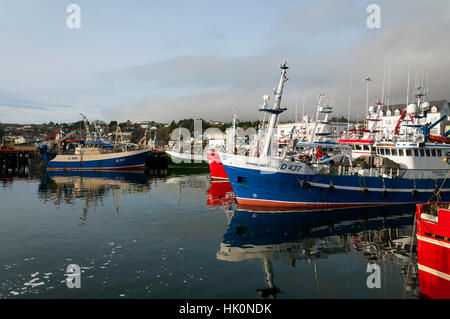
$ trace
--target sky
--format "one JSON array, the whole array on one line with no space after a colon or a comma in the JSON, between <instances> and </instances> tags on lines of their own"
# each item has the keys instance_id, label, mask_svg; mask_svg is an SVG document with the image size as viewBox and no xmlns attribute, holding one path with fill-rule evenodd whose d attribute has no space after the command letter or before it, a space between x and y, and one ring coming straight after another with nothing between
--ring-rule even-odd
<instances>
[{"instance_id":1,"label":"sky","mask_svg":"<svg viewBox=\"0 0 450 319\"><path fill-rule=\"evenodd\" d=\"M427 83L430 90L427 100L449 99L450 67L450 0L417 1L413 0L379 1L374 0L278 1L229 0L225 1L79 0L0 0L0 123L21 123L74 122L81 119L79 113L85 113L89 120L144 121L168 122L188 118L199 118L229 122L236 106L239 120L259 120L258 108L264 95L272 95L272 89L278 85L280 74L279 63L285 59L289 67L282 103L287 109L281 120L295 120L295 115L315 113L318 95L324 93L335 110L335 115L361 119L366 112L366 78L370 76L369 99L371 105L389 92L389 103L406 103L409 69L411 96L417 83ZM66 10L71 3L80 6L80 28L68 29L66 20L72 14ZM369 28L366 21L373 12L366 12L369 4L377 4L380 9L380 28Z\"/></svg>"}]
</instances>

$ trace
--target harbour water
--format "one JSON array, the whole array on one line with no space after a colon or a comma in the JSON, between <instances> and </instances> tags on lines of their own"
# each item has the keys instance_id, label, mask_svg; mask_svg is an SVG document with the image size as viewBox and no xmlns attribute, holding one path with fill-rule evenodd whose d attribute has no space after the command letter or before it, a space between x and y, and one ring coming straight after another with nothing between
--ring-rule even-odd
<instances>
[{"instance_id":1,"label":"harbour water","mask_svg":"<svg viewBox=\"0 0 450 319\"><path fill-rule=\"evenodd\" d=\"M211 182L208 172L191 174L171 172L164 176L152 176L144 172L49 172L0 178L0 298L419 298L419 288L417 284L416 251L410 247L414 216L414 206L397 206L367 209L344 209L331 211L303 212L284 211L278 212L246 207L237 207L228 182ZM80 288L67 288L66 271L69 264L80 265ZM372 265L378 266L378 287L369 287Z\"/></svg>"}]
</instances>

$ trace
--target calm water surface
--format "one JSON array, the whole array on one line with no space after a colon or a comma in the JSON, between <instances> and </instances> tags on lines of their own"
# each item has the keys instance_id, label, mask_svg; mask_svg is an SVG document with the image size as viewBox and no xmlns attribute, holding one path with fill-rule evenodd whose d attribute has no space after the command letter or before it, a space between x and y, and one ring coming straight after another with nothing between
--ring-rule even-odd
<instances>
[{"instance_id":1,"label":"calm water surface","mask_svg":"<svg viewBox=\"0 0 450 319\"><path fill-rule=\"evenodd\" d=\"M57 172L0 179L0 298L404 298L418 298L417 268L410 267L409 277L406 281L408 260L415 264L416 256L414 245L410 257L410 246L413 223L413 207L406 207L305 212L273 212L252 208L236 207L229 182L210 182L209 174L187 174L169 172L169 176L153 177L145 173L87 172L69 173ZM81 288L68 289L66 282L66 270L69 263L81 266ZM380 288L368 289L367 280L371 273L367 271L368 265L374 263L380 267Z\"/></svg>"}]
</instances>

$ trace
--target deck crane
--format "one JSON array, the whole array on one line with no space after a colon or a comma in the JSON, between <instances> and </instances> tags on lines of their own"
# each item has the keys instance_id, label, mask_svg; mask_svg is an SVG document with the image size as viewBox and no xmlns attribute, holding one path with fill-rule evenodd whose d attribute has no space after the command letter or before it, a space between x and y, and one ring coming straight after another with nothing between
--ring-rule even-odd
<instances>
[{"instance_id":1,"label":"deck crane","mask_svg":"<svg viewBox=\"0 0 450 319\"><path fill-rule=\"evenodd\" d=\"M423 127L419 128L423 131L425 141L431 140L429 141L438 142L450 143L450 138L446 137L450 134L450 130L444 133L445 134L441 136L435 135L430 135L430 131L441 122L447 118L447 115L445 115L433 123L432 124L426 123Z\"/></svg>"},{"instance_id":2,"label":"deck crane","mask_svg":"<svg viewBox=\"0 0 450 319\"><path fill-rule=\"evenodd\" d=\"M90 133L91 135L89 128L89 124L86 116L82 113L79 114L83 117L82 118L85 126L86 136L85 138L87 141L89 136L90 138Z\"/></svg>"}]
</instances>

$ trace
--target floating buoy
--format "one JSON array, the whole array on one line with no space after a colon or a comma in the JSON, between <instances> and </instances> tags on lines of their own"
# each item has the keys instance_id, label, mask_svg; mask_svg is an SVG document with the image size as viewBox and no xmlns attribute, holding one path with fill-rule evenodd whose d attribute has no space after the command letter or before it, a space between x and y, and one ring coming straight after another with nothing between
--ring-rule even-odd
<instances>
[{"instance_id":1,"label":"floating buoy","mask_svg":"<svg viewBox=\"0 0 450 319\"><path fill-rule=\"evenodd\" d=\"M364 195L368 195L369 194L369 190L367 188L363 188L363 190L362 191Z\"/></svg>"},{"instance_id":2,"label":"floating buoy","mask_svg":"<svg viewBox=\"0 0 450 319\"><path fill-rule=\"evenodd\" d=\"M417 197L419 193L418 190L414 189L414 191L413 189L411 193L413 197Z\"/></svg>"},{"instance_id":3,"label":"floating buoy","mask_svg":"<svg viewBox=\"0 0 450 319\"><path fill-rule=\"evenodd\" d=\"M303 180L300 182L301 187L304 188L308 188L312 186L307 182Z\"/></svg>"},{"instance_id":4,"label":"floating buoy","mask_svg":"<svg viewBox=\"0 0 450 319\"><path fill-rule=\"evenodd\" d=\"M336 188L332 185L331 184L328 188L329 192L334 192Z\"/></svg>"}]
</instances>

